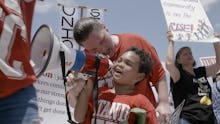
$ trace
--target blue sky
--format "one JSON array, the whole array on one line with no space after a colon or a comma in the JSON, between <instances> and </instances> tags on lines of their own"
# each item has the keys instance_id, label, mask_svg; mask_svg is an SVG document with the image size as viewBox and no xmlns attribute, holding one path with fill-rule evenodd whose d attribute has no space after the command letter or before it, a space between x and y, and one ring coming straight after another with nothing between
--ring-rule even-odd
<instances>
[{"instance_id":1,"label":"blue sky","mask_svg":"<svg viewBox=\"0 0 220 124\"><path fill-rule=\"evenodd\" d=\"M40 2L38 1L35 9L35 13L33 23L33 29L32 36L37 29L38 29L41 24L47 24L51 26L55 34L59 32L57 27L59 26L59 7L56 2L61 2L75 4L85 6L101 8L106 8L107 12L105 13L105 17L104 22L109 29L110 33L135 33L141 35L154 45L162 62L163 60L164 62L167 49L168 42L166 38L166 33L167 29L165 19L160 2L160 0L44 0L44 2ZM209 19L212 24L213 28L220 34L220 14L219 16L220 8L220 0L201 0L201 1ZM189 46L192 48L194 57L197 61L197 65L200 65L199 57L206 56L214 56L214 51L212 43L175 43L175 50L176 50L183 46Z\"/></svg>"}]
</instances>

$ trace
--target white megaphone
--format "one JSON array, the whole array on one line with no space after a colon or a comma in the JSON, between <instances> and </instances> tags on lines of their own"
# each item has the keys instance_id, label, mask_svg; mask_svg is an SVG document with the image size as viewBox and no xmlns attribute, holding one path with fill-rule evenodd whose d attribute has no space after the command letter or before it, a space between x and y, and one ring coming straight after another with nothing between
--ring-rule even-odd
<instances>
[{"instance_id":1,"label":"white megaphone","mask_svg":"<svg viewBox=\"0 0 220 124\"><path fill-rule=\"evenodd\" d=\"M61 64L60 55L59 56L60 51L64 51L65 59L65 73L66 75L69 70L73 70L85 74L93 75L95 73L96 61L96 55L94 54L89 54L82 51L73 49L69 49L64 43L59 41L57 37L53 34L52 29L47 25L42 25L36 32L33 38L31 45L31 59L33 68L35 73L37 77L40 77L45 71L61 68ZM98 73L97 73L99 77L102 77L106 75L111 67L112 63L109 59L105 58L101 58L100 61Z\"/></svg>"}]
</instances>

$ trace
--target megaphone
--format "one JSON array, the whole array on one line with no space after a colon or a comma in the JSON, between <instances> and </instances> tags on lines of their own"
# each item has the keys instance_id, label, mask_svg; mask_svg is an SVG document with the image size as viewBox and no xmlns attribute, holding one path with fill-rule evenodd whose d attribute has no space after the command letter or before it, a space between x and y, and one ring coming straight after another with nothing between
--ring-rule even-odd
<instances>
[{"instance_id":1,"label":"megaphone","mask_svg":"<svg viewBox=\"0 0 220 124\"><path fill-rule=\"evenodd\" d=\"M64 51L65 59L65 73L66 75L69 70L74 70L74 71L83 73L84 74L92 75L96 72L95 71L97 56L94 54L84 53L86 52L74 49L72 49L68 48L64 43L59 41L56 35L53 33L51 28L47 25L41 25L36 32L31 43L31 60L33 64L32 65L35 73L37 77L39 77L46 71L61 68L61 64L60 55L59 56L60 51ZM100 58L100 60L99 69L97 73L99 77L104 77L108 72L111 68L112 62L107 58Z\"/></svg>"}]
</instances>

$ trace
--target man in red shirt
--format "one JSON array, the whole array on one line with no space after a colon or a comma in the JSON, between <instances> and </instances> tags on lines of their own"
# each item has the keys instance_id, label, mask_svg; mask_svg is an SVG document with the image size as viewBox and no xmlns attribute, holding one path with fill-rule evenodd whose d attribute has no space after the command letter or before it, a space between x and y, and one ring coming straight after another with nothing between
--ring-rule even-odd
<instances>
[{"instance_id":1,"label":"man in red shirt","mask_svg":"<svg viewBox=\"0 0 220 124\"><path fill-rule=\"evenodd\" d=\"M0 124L29 124L33 123L37 124L41 122L39 122L37 101L35 87L34 89L33 83L37 80L30 62L30 46L31 36L32 18L35 4L35 0L0 0L0 52L0 113Z\"/></svg>"}]
</instances>

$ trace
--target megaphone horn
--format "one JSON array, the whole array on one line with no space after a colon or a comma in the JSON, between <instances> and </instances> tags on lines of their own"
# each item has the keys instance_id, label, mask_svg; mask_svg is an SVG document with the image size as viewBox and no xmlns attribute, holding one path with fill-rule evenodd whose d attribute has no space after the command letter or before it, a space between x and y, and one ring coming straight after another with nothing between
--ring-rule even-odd
<instances>
[{"instance_id":1,"label":"megaphone horn","mask_svg":"<svg viewBox=\"0 0 220 124\"><path fill-rule=\"evenodd\" d=\"M31 43L31 59L33 62L34 63L33 67L34 71L37 76L37 77L41 76L48 66L49 63L51 58L52 54L53 51L57 50L58 53L59 49L55 49L55 48L60 47L57 44L57 42L54 42L54 38L52 32L52 30L46 25L42 25L36 32L34 35L33 39ZM59 60L55 61L53 62L59 62ZM54 47L54 45L57 46L57 47Z\"/></svg>"},{"instance_id":2,"label":"megaphone horn","mask_svg":"<svg viewBox=\"0 0 220 124\"><path fill-rule=\"evenodd\" d=\"M86 73L90 73L95 71L96 59L96 55L94 54L85 53L82 51L73 49L69 49L63 42L59 42L58 38L54 35L51 29L48 25L42 25L36 32L33 38L31 45L31 59L33 64L33 68L35 73L37 77L39 77L47 70L51 70L59 68L61 68L61 62L59 54L60 50L64 51L65 57L66 58L65 65L65 71L66 69L65 75L67 71L72 70L79 72ZM101 77L105 76L108 72L111 67L112 63L109 59L105 58L101 58L100 61L100 66L98 72L98 76Z\"/></svg>"}]
</instances>

